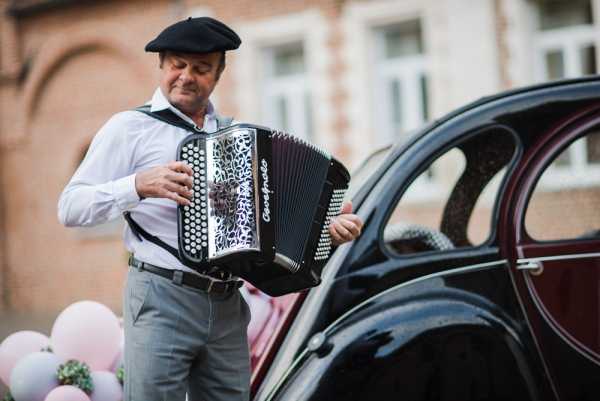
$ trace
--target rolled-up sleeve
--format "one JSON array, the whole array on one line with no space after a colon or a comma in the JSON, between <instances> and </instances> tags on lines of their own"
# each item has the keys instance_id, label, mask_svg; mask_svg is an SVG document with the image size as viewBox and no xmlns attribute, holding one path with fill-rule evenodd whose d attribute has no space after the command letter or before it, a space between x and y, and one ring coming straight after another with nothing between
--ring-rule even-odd
<instances>
[{"instance_id":1,"label":"rolled-up sleeve","mask_svg":"<svg viewBox=\"0 0 600 401\"><path fill-rule=\"evenodd\" d=\"M103 223L116 218L124 212L137 206L140 201L135 185L135 143L131 134L131 112L124 112L114 116L102 127L94 138L83 161L61 194L58 204L58 219L64 226L91 226Z\"/></svg>"}]
</instances>

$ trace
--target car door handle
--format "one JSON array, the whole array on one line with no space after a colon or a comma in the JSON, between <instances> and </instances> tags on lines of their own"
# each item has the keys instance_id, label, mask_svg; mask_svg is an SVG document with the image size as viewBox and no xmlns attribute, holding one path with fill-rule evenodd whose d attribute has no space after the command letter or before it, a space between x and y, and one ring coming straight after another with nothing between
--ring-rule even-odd
<instances>
[{"instance_id":1,"label":"car door handle","mask_svg":"<svg viewBox=\"0 0 600 401\"><path fill-rule=\"evenodd\" d=\"M528 271L531 275L538 276L542 274L544 269L543 266L542 262L536 261L521 261L523 262L518 262L516 266L518 271L519 270L524 271Z\"/></svg>"}]
</instances>

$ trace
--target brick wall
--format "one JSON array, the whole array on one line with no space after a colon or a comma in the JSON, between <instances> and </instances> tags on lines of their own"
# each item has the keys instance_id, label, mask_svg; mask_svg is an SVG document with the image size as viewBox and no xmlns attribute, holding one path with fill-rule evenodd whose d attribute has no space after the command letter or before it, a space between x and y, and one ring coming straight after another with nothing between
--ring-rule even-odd
<instances>
[{"instance_id":1,"label":"brick wall","mask_svg":"<svg viewBox=\"0 0 600 401\"><path fill-rule=\"evenodd\" d=\"M340 8L340 1L178 1L135 1L131 0L76 3L18 18L2 13L0 19L0 177L3 190L0 196L2 236L0 250L0 313L4 313L4 322L24 320L13 316L53 316L73 301L91 299L103 302L119 313L127 257L118 228L90 230L64 228L57 222L56 207L58 196L77 166L84 151L97 130L113 113L139 105L148 99L156 86L157 72L156 55L143 53L143 46L165 26L197 7L210 10L212 15L231 24L267 18L271 16L316 8L334 24ZM228 58L228 67L216 91L223 114L236 115L235 81L228 71L237 61L234 52ZM340 45L339 31L335 30L328 45L334 51ZM338 58L330 71L332 76L338 75L343 68ZM342 102L345 95L337 88L333 101ZM343 117L339 114L335 119L337 127L344 127ZM7 0L0 0L2 11L7 5ZM41 318L46 325L50 318Z\"/></svg>"}]
</instances>

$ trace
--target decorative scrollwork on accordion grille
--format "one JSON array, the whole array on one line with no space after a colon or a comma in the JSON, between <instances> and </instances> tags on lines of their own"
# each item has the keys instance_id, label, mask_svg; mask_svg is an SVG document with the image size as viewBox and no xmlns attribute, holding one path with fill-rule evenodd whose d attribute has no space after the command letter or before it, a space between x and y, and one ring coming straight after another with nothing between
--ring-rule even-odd
<instances>
[{"instance_id":1,"label":"decorative scrollwork on accordion grille","mask_svg":"<svg viewBox=\"0 0 600 401\"><path fill-rule=\"evenodd\" d=\"M239 135L218 138L213 145L214 181L210 183L212 190L216 186L220 186L226 189L230 196L226 196L222 193L215 192L215 198L230 202L222 207L214 206L212 210L212 217L215 223L215 253L234 248L241 248L256 247L256 220L254 204L254 186L252 166L252 159L254 140L250 135Z\"/></svg>"}]
</instances>

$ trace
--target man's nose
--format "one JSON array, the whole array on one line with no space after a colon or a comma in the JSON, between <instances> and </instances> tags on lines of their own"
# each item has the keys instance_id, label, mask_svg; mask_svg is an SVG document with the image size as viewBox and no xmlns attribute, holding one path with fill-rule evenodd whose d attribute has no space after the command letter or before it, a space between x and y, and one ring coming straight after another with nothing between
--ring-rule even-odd
<instances>
[{"instance_id":1,"label":"man's nose","mask_svg":"<svg viewBox=\"0 0 600 401\"><path fill-rule=\"evenodd\" d=\"M192 79L191 71L187 68L186 68L182 70L179 76L179 78L182 82L186 83L191 81Z\"/></svg>"}]
</instances>

